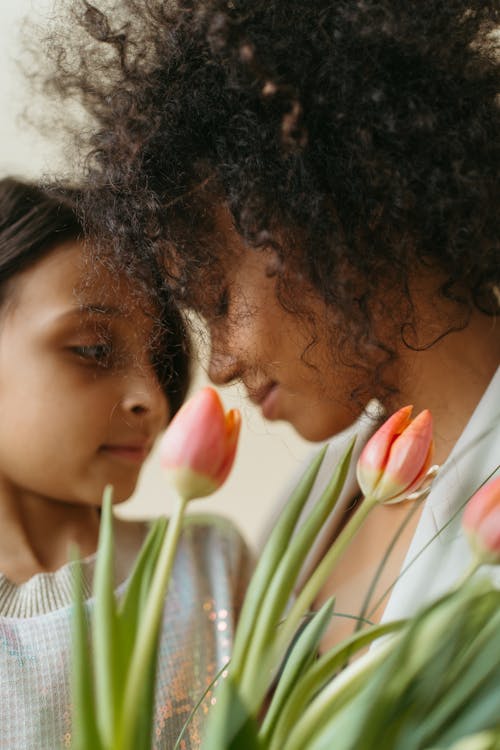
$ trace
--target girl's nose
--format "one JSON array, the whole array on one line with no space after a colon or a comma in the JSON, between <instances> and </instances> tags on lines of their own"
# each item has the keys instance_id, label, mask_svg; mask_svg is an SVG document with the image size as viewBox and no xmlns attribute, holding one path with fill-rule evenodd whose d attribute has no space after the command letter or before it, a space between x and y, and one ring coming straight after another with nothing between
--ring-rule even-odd
<instances>
[{"instance_id":1,"label":"girl's nose","mask_svg":"<svg viewBox=\"0 0 500 750\"><path fill-rule=\"evenodd\" d=\"M123 407L125 412L133 415L151 418L162 422L166 422L168 415L169 407L166 395L161 387L153 367L145 369L142 369L127 379L128 383L127 391L123 400Z\"/></svg>"}]
</instances>

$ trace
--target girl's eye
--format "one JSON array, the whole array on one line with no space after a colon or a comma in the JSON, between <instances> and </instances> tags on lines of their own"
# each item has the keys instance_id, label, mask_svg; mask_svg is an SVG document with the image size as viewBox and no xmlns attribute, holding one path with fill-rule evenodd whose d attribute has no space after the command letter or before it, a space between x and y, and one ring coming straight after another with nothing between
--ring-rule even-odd
<instances>
[{"instance_id":1,"label":"girl's eye","mask_svg":"<svg viewBox=\"0 0 500 750\"><path fill-rule=\"evenodd\" d=\"M95 344L91 345L83 345L71 347L71 350L81 358L90 362L103 366L109 365L111 359L112 349L111 345L107 344Z\"/></svg>"}]
</instances>

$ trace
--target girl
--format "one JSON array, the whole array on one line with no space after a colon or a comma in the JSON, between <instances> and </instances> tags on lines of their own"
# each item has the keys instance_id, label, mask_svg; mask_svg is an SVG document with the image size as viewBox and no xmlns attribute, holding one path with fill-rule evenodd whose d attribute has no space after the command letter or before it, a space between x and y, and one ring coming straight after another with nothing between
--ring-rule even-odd
<instances>
[{"instance_id":1,"label":"girl","mask_svg":"<svg viewBox=\"0 0 500 750\"><path fill-rule=\"evenodd\" d=\"M86 3L80 22L85 36L73 43L78 70L59 67L54 78L59 91L76 92L97 122L90 144L89 208L115 236L119 263L144 260L148 254L136 252L138 236L149 238L151 252L163 255L166 279L181 301L204 316L211 335L210 377L217 385L239 380L267 419L289 421L307 439L318 441L343 432L373 396L388 413L407 403L432 410L435 421L435 459L443 468L431 494L406 523L369 605L371 619L404 615L450 586L467 564L467 547L457 528L461 504L498 466L500 436L498 194L499 149L498 92L500 73L498 0L402 3L398 0L208 0L190 0L176 4L128 0L117 19ZM334 591L340 611L359 610L373 572L409 512L405 504L378 508L323 592ZM353 485L326 529L323 545L328 545L346 520L359 493ZM98 207L91 196L95 186L112 186ZM383 594L404 569L403 574L388 604Z\"/></svg>"},{"instance_id":2,"label":"girl","mask_svg":"<svg viewBox=\"0 0 500 750\"><path fill-rule=\"evenodd\" d=\"M141 468L155 440L183 400L188 384L188 356L184 328L179 314L159 292L146 298L124 274L117 275L100 262L91 269L81 227L72 207L73 192L58 197L11 178L0 180L0 410L3 418L0 445L0 671L1 747L10 750L55 750L71 744L71 712L69 686L72 565L67 563L68 543L77 543L84 558L85 595L90 596L99 522L99 506L105 484L113 484L117 503L132 495ZM244 546L232 527L225 523L202 520L189 526L184 535L168 600L159 662L155 748L171 748L193 705L226 659L232 628L236 593L241 590L246 557ZM121 592L147 529L145 523L116 521L115 578ZM195 720L190 729L195 748L199 725ZM192 747L188 736L183 747Z\"/></svg>"}]
</instances>

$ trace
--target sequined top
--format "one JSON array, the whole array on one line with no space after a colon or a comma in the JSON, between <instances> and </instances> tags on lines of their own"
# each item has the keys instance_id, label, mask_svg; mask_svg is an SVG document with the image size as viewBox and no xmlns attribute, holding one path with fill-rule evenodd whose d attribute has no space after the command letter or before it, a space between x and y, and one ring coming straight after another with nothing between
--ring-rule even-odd
<instances>
[{"instance_id":1,"label":"sequined top","mask_svg":"<svg viewBox=\"0 0 500 750\"><path fill-rule=\"evenodd\" d=\"M235 622L250 570L250 558L245 544L230 522L214 516L192 516L181 537L165 609L158 666L153 750L168 750L172 748L189 713L211 681L228 660ZM53 573L37 575L21 585L15 585L0 574L0 750L57 750L71 746L71 713L69 679L71 637L70 632L72 567L70 563ZM127 586L126 578L147 530L146 523L115 520L115 577L118 595ZM208 692L180 745L180 750L193 750L200 747L200 733L213 695ZM95 555L84 560L84 588L89 607Z\"/></svg>"}]
</instances>

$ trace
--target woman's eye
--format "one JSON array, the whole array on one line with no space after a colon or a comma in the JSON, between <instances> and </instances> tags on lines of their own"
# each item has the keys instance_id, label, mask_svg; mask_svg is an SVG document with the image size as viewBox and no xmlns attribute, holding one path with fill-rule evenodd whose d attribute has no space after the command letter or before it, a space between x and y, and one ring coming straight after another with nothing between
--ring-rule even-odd
<instances>
[{"instance_id":1,"label":"woman's eye","mask_svg":"<svg viewBox=\"0 0 500 750\"><path fill-rule=\"evenodd\" d=\"M228 287L225 287L222 291L218 298L216 302L215 308L215 312L218 317L223 317L228 314L229 308L229 304L230 300Z\"/></svg>"},{"instance_id":2,"label":"woman's eye","mask_svg":"<svg viewBox=\"0 0 500 750\"><path fill-rule=\"evenodd\" d=\"M112 349L111 345L107 344L94 344L90 345L80 345L71 347L71 350L81 358L88 361L104 366L108 365L111 359Z\"/></svg>"}]
</instances>

